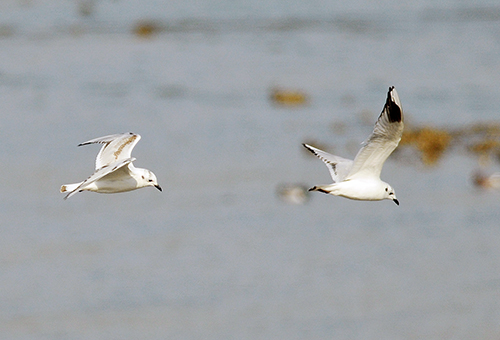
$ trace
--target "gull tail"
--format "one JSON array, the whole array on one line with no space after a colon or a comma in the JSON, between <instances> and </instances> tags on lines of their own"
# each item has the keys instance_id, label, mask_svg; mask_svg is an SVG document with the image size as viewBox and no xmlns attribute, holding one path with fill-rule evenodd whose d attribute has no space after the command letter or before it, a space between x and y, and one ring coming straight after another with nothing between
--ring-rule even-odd
<instances>
[{"instance_id":1,"label":"gull tail","mask_svg":"<svg viewBox=\"0 0 500 340\"><path fill-rule=\"evenodd\" d=\"M309 191L318 191L326 194L330 194L331 192L331 190L329 190L330 185L318 185L320 186L315 186L309 189Z\"/></svg>"},{"instance_id":2,"label":"gull tail","mask_svg":"<svg viewBox=\"0 0 500 340\"><path fill-rule=\"evenodd\" d=\"M82 182L79 183L69 184L62 185L60 189L61 194L62 193L74 191Z\"/></svg>"},{"instance_id":3,"label":"gull tail","mask_svg":"<svg viewBox=\"0 0 500 340\"><path fill-rule=\"evenodd\" d=\"M63 193L69 193L63 198L66 199L78 192L79 191L74 191L84 182L79 182L81 183L68 184L62 185L60 189L60 192Z\"/></svg>"},{"instance_id":4,"label":"gull tail","mask_svg":"<svg viewBox=\"0 0 500 340\"><path fill-rule=\"evenodd\" d=\"M79 182L81 183L65 184L61 185L61 193L67 192L68 194L65 196L64 197L65 200L69 198L78 192L79 191L74 191L84 182Z\"/></svg>"}]
</instances>

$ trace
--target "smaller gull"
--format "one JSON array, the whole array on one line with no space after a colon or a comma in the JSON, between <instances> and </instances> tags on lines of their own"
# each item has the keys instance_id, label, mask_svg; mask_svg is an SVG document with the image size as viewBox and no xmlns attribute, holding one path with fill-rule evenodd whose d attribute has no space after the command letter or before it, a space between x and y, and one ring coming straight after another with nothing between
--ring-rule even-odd
<instances>
[{"instance_id":1,"label":"smaller gull","mask_svg":"<svg viewBox=\"0 0 500 340\"><path fill-rule=\"evenodd\" d=\"M306 144L302 144L325 163L329 170L334 182L332 184L315 186L309 191L319 191L324 193L356 200L380 200L387 199L392 200L399 205L394 189L387 183L380 180L380 174L384 163L388 157L398 145L401 138L404 126L403 121L403 112L400 100L394 87L389 87L386 103L375 125L373 132L365 142L353 161L330 154Z\"/></svg>"},{"instance_id":2,"label":"smaller gull","mask_svg":"<svg viewBox=\"0 0 500 340\"><path fill-rule=\"evenodd\" d=\"M81 146L95 143L104 144L99 152L97 156L95 165L96 169L94 173L84 181L79 183L62 185L60 189L61 193L68 193L64 198L65 200L78 192L85 191L91 191L99 193L116 193L129 191L149 186L153 186L162 191L160 185L158 185L156 176L150 171L146 169L135 168L132 163L136 158L131 157L132 150L141 138L139 134L125 133L123 134L115 134L93 139L78 145Z\"/></svg>"}]
</instances>

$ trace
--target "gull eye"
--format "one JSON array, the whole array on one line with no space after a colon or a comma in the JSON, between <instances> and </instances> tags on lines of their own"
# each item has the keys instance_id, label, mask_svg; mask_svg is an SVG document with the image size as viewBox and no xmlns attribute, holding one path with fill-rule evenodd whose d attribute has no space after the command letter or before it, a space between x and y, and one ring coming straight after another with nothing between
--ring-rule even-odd
<instances>
[{"instance_id":1,"label":"gull eye","mask_svg":"<svg viewBox=\"0 0 500 340\"><path fill-rule=\"evenodd\" d=\"M386 186L385 191L388 192L388 188Z\"/></svg>"},{"instance_id":2,"label":"gull eye","mask_svg":"<svg viewBox=\"0 0 500 340\"><path fill-rule=\"evenodd\" d=\"M146 177L142 176L141 175L142 179L146 179L144 178Z\"/></svg>"}]
</instances>

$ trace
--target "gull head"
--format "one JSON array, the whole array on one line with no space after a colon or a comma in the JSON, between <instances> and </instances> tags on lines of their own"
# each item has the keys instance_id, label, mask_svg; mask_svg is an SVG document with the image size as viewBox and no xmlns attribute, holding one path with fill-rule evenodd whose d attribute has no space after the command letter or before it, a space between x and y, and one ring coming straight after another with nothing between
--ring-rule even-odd
<instances>
[{"instance_id":1,"label":"gull head","mask_svg":"<svg viewBox=\"0 0 500 340\"><path fill-rule=\"evenodd\" d=\"M160 191L162 191L162 187L158 184L157 179L154 173L146 169L141 169L142 173L140 177L141 181L140 185L143 187L149 186L153 186L159 190Z\"/></svg>"},{"instance_id":2,"label":"gull head","mask_svg":"<svg viewBox=\"0 0 500 340\"><path fill-rule=\"evenodd\" d=\"M395 204L399 205L399 202L397 198L396 197L394 189L388 184L385 184L384 190L385 192L385 199L393 200Z\"/></svg>"}]
</instances>

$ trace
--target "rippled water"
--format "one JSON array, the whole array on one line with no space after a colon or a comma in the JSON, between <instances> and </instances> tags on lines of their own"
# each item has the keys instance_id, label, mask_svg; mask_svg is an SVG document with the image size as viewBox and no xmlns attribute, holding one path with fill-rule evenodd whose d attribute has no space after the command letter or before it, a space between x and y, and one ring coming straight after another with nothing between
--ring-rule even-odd
<instances>
[{"instance_id":1,"label":"rippled water","mask_svg":"<svg viewBox=\"0 0 500 340\"><path fill-rule=\"evenodd\" d=\"M427 168L402 156L389 158L381 176L395 188L401 206L388 202L358 202L315 193L305 205L290 205L277 198L276 189L283 183L321 184L330 181L325 165L302 150L301 143L312 140L345 157L353 157L361 141L367 137L383 105L388 86L396 85L409 123L453 127L498 120L500 59L500 7L493 2L466 7L449 2L439 7L427 2L404 5L389 2L375 6L363 2L335 3L316 1L291 7L285 2L188 3L162 5L152 2L38 3L5 1L0 16L0 102L2 142L0 269L0 336L6 339L495 339L500 336L500 270L499 192L476 190L469 181L478 161L460 149L449 150L435 167ZM137 166L154 170L164 191L145 189L118 195L83 193L63 202L59 186L86 178L91 173L98 146L75 147L78 143L99 136L129 130L143 135L134 151ZM309 97L309 104L286 109L268 101L271 88L300 89ZM154 34L144 37L134 34L134 27L144 21L156 24ZM498 163L492 163L490 171L498 170Z\"/></svg>"}]
</instances>

